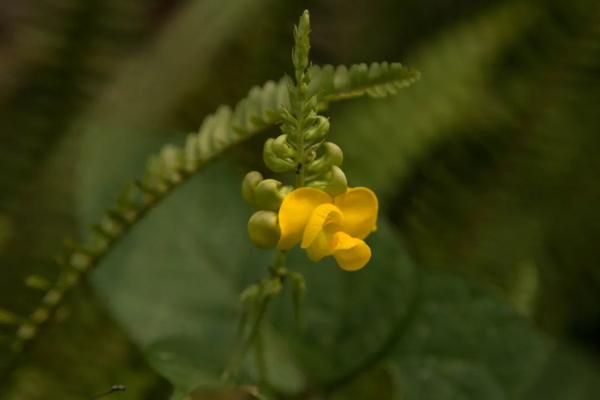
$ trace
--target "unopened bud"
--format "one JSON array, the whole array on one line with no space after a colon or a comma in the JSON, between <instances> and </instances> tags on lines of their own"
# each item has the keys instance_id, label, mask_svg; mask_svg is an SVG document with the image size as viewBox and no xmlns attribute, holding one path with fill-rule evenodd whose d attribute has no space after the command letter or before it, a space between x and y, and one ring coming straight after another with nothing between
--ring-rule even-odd
<instances>
[{"instance_id":1,"label":"unopened bud","mask_svg":"<svg viewBox=\"0 0 600 400\"><path fill-rule=\"evenodd\" d=\"M248 230L249 236L253 244L259 248L268 249L275 247L279 241L280 235L280 229L278 223L278 218L277 213L270 211L258 211L252 215L248 223Z\"/></svg>"},{"instance_id":2,"label":"unopened bud","mask_svg":"<svg viewBox=\"0 0 600 400\"><path fill-rule=\"evenodd\" d=\"M337 166L333 166L330 171L323 175L324 176L320 179L309 183L308 186L320 189L328 193L332 196L336 196L345 193L347 190L347 180L345 175L343 171Z\"/></svg>"},{"instance_id":3,"label":"unopened bud","mask_svg":"<svg viewBox=\"0 0 600 400\"><path fill-rule=\"evenodd\" d=\"M287 187L282 186L281 182L273 179L265 179L258 184L255 188L254 193L255 204L259 209L277 211L280 207L282 201L286 194L291 191L291 187L285 186Z\"/></svg>"},{"instance_id":4,"label":"unopened bud","mask_svg":"<svg viewBox=\"0 0 600 400\"><path fill-rule=\"evenodd\" d=\"M284 172L289 171L295 169L295 165L294 161L290 158L283 158L277 155L273 149L274 139L270 138L265 143L263 151L263 159L268 168L275 172Z\"/></svg>"},{"instance_id":5,"label":"unopened bud","mask_svg":"<svg viewBox=\"0 0 600 400\"><path fill-rule=\"evenodd\" d=\"M313 126L308 129L304 135L305 139L309 142L316 142L324 138L329 131L330 127L330 124L328 119L322 116L318 116Z\"/></svg>"},{"instance_id":6,"label":"unopened bud","mask_svg":"<svg viewBox=\"0 0 600 400\"><path fill-rule=\"evenodd\" d=\"M263 176L257 171L250 171L244 178L242 184L242 195L245 200L251 205L256 205L254 191L257 185L263 180Z\"/></svg>"},{"instance_id":7,"label":"unopened bud","mask_svg":"<svg viewBox=\"0 0 600 400\"><path fill-rule=\"evenodd\" d=\"M343 161L343 153L340 147L335 144L331 142L324 142L323 145L324 154L320 157L308 165L308 172L315 173L324 172L328 170L333 166L340 166Z\"/></svg>"},{"instance_id":8,"label":"unopened bud","mask_svg":"<svg viewBox=\"0 0 600 400\"><path fill-rule=\"evenodd\" d=\"M287 136L286 134L282 134L273 140L272 146L274 153L278 156L282 158L292 158L295 154L294 148L288 143Z\"/></svg>"}]
</instances>

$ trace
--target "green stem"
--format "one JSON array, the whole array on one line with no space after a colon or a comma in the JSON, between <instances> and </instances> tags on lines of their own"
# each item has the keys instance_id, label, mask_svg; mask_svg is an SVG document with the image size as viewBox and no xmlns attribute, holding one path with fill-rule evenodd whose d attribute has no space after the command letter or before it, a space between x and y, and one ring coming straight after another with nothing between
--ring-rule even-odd
<instances>
[{"instance_id":1,"label":"green stem","mask_svg":"<svg viewBox=\"0 0 600 400\"><path fill-rule=\"evenodd\" d=\"M266 361L265 356L264 344L264 340L262 331L258 330L256 335L255 346L255 358L257 370L258 370L259 382L263 386L268 384L268 374Z\"/></svg>"},{"instance_id":2,"label":"green stem","mask_svg":"<svg viewBox=\"0 0 600 400\"><path fill-rule=\"evenodd\" d=\"M256 337L259 331L260 326L266 312L267 307L271 297L269 294L261 298L258 307L258 313L252 325L250 332L241 345L235 353L227 368L226 368L221 376L221 380L225 382L229 381L229 379L237 375L246 354L247 354L248 350Z\"/></svg>"},{"instance_id":3,"label":"green stem","mask_svg":"<svg viewBox=\"0 0 600 400\"><path fill-rule=\"evenodd\" d=\"M304 79L304 72L297 78L297 83L296 92L297 96L294 113L296 118L296 131L298 139L296 154L297 171L296 188L304 187L305 183L305 168L304 164L305 160L305 155L304 134L303 130L304 120L303 107L305 100L305 94L301 83Z\"/></svg>"},{"instance_id":4,"label":"green stem","mask_svg":"<svg viewBox=\"0 0 600 400\"><path fill-rule=\"evenodd\" d=\"M260 340L260 329L270 302L276 293L269 292L265 292L266 285L261 285L261 290L258 296L257 312L249 332L245 338L242 338L242 343L235 352L231 361L221 376L221 381L227 381L232 377L236 375L240 368L245 356L253 343L260 347L257 351L264 352L262 344L257 342ZM266 279L283 281L287 274L285 267L285 252L278 250L274 264L270 269L270 278L264 278ZM244 327L248 319L245 310L240 318L240 327L243 337ZM259 362L259 374L261 368Z\"/></svg>"},{"instance_id":5,"label":"green stem","mask_svg":"<svg viewBox=\"0 0 600 400\"><path fill-rule=\"evenodd\" d=\"M285 268L286 256L285 252L281 250L277 250L274 266L275 271L280 272L282 271L280 270Z\"/></svg>"}]
</instances>

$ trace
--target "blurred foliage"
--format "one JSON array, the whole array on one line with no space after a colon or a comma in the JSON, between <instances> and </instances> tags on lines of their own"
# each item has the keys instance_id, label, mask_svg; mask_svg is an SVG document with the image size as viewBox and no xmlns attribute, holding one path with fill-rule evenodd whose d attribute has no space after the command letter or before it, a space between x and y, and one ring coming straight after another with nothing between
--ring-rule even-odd
<instances>
[{"instance_id":1,"label":"blurred foliage","mask_svg":"<svg viewBox=\"0 0 600 400\"><path fill-rule=\"evenodd\" d=\"M19 316L31 316L47 293L24 286L23 280L33 273L53 283L62 271L51 259L60 254L63 237L77 238L111 206L123 184L143 175L146 157L166 143L183 143L187 132L197 131L205 116L221 104L235 104L251 87L289 72L290 29L302 8L312 9L314 63L349 64L365 61L401 61L422 71L422 81L389 100L353 100L330 109L333 134L347 156L344 165L352 185L369 185L379 194L384 209L378 234L373 237L374 260L363 272L345 275L330 265L308 265L303 255L294 254L291 267L307 275L306 329L299 328L290 315L289 293L274 304L264 333L268 386L250 356L238 384L261 383L261 391L284 398L506 399L590 399L600 390L600 274L596 241L600 227L598 166L600 86L600 8L594 0L451 0L363 1L349 6L341 0L293 1L42 0L4 3L0 15L0 306ZM0 399L82 399L107 390L112 384L127 384L128 391L113 398L167 399L172 383L181 394L205 384L188 398L256 398L256 388L212 389L233 345L240 290L263 275L270 256L250 247L244 231L248 213L237 191L244 170L261 167L259 139L241 145L194 177L141 220L97 268L91 288L82 282L24 352L14 353L8 347L16 333L13 324L0 324Z\"/></svg>"}]
</instances>

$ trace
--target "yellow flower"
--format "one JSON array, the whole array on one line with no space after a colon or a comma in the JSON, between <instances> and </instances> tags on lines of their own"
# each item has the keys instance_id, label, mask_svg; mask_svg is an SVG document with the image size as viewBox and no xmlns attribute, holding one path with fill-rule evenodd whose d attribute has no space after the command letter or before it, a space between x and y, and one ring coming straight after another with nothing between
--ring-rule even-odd
<instances>
[{"instance_id":1,"label":"yellow flower","mask_svg":"<svg viewBox=\"0 0 600 400\"><path fill-rule=\"evenodd\" d=\"M279 211L279 224L281 232L278 248L282 250L289 250L298 243L307 251L309 258L313 261L318 261L326 256L333 255L341 268L350 271L357 270L365 266L371 256L371 250L363 240L375 229L378 210L378 203L377 198L371 190L363 187L351 188L344 193L333 198L324 191L305 187L293 191L284 198Z\"/></svg>"}]
</instances>

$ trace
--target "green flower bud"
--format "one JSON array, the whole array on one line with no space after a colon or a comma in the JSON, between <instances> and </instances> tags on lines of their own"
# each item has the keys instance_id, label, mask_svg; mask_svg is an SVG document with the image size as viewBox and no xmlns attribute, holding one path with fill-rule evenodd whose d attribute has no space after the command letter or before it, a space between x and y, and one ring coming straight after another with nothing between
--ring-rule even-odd
<instances>
[{"instance_id":1,"label":"green flower bud","mask_svg":"<svg viewBox=\"0 0 600 400\"><path fill-rule=\"evenodd\" d=\"M282 127L283 128L287 125L295 125L297 121L296 119L287 108L281 108L280 111L280 116L284 124ZM294 90L293 86L288 90L292 91Z\"/></svg>"},{"instance_id":2,"label":"green flower bud","mask_svg":"<svg viewBox=\"0 0 600 400\"><path fill-rule=\"evenodd\" d=\"M311 114L311 113L316 115L315 110L318 104L318 100L316 96L312 96L306 100L303 105L302 110L305 115L307 114ZM303 85L306 91L308 91L309 87L309 86L305 84Z\"/></svg>"},{"instance_id":3,"label":"green flower bud","mask_svg":"<svg viewBox=\"0 0 600 400\"><path fill-rule=\"evenodd\" d=\"M304 93L308 92L309 87L307 83L306 85L306 82L300 82L299 87L300 92Z\"/></svg>"},{"instance_id":4,"label":"green flower bud","mask_svg":"<svg viewBox=\"0 0 600 400\"><path fill-rule=\"evenodd\" d=\"M307 130L305 134L305 140L311 142L315 142L319 141L324 138L329 131L330 127L329 120L325 117L321 116L317 116L314 125Z\"/></svg>"},{"instance_id":5,"label":"green flower bud","mask_svg":"<svg viewBox=\"0 0 600 400\"><path fill-rule=\"evenodd\" d=\"M295 151L293 147L289 143L287 139L287 135L283 134L274 139L273 142L272 147L275 154L282 158L291 158L295 155Z\"/></svg>"},{"instance_id":6,"label":"green flower bud","mask_svg":"<svg viewBox=\"0 0 600 400\"><path fill-rule=\"evenodd\" d=\"M309 61L310 42L309 38L310 32L310 19L308 10L305 10L301 16L298 23L294 28L294 37L295 45L292 54L292 60L296 71L303 71L308 67Z\"/></svg>"},{"instance_id":7,"label":"green flower bud","mask_svg":"<svg viewBox=\"0 0 600 400\"><path fill-rule=\"evenodd\" d=\"M332 196L336 196L346 192L348 186L346 177L344 173L340 168L336 166L332 166L329 172L323 175L321 179L311 182L306 186L317 188L324 191L328 193Z\"/></svg>"},{"instance_id":8,"label":"green flower bud","mask_svg":"<svg viewBox=\"0 0 600 400\"><path fill-rule=\"evenodd\" d=\"M242 195L246 202L250 204L255 206L256 204L254 192L256 187L263 179L263 177L261 173L257 171L250 171L244 178L242 184Z\"/></svg>"},{"instance_id":9,"label":"green flower bud","mask_svg":"<svg viewBox=\"0 0 600 400\"><path fill-rule=\"evenodd\" d=\"M268 249L275 247L279 241L280 235L280 231L277 213L270 211L258 211L251 216L248 223L248 233L252 243L259 248Z\"/></svg>"},{"instance_id":10,"label":"green flower bud","mask_svg":"<svg viewBox=\"0 0 600 400\"><path fill-rule=\"evenodd\" d=\"M316 173L323 172L329 170L333 166L340 166L343 161L343 153L339 146L331 142L323 143L324 154L319 158L314 161L308 165L308 171L311 173Z\"/></svg>"},{"instance_id":11,"label":"green flower bud","mask_svg":"<svg viewBox=\"0 0 600 400\"><path fill-rule=\"evenodd\" d=\"M270 137L265 143L263 151L263 159L268 168L275 172L284 172L294 170L296 166L292 158L283 158L278 156L273 149L274 139Z\"/></svg>"},{"instance_id":12,"label":"green flower bud","mask_svg":"<svg viewBox=\"0 0 600 400\"><path fill-rule=\"evenodd\" d=\"M277 211L280 207L283 198L291 191L291 187L287 186L282 186L281 182L273 179L266 179L257 184L254 190L254 194L255 204L259 209Z\"/></svg>"}]
</instances>

